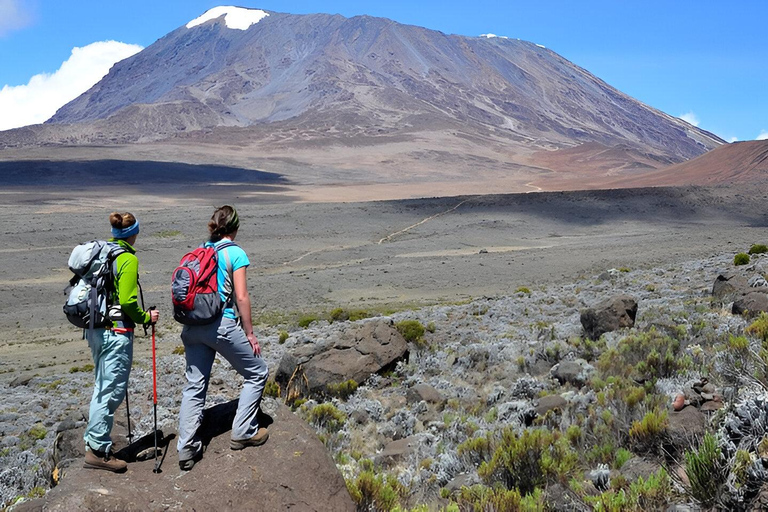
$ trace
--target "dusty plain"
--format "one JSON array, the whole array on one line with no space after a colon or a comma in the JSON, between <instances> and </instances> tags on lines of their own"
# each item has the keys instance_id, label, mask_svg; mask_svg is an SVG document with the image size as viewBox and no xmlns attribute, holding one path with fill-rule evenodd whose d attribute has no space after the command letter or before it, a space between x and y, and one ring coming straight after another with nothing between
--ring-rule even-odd
<instances>
[{"instance_id":1,"label":"dusty plain","mask_svg":"<svg viewBox=\"0 0 768 512\"><path fill-rule=\"evenodd\" d=\"M179 329L170 316L169 277L182 254L205 239L207 221L215 204L234 203L243 222L237 240L250 256L249 280L255 317L267 330L282 322L294 322L299 315L327 312L336 307L382 311L512 294L521 286L530 288L597 274L611 268L638 268L747 250L752 243L768 243L767 188L752 185L483 195L457 195L468 192L457 186L452 197L354 202L305 202L299 187L284 177L267 173L244 181L226 169L202 169L198 176L183 167L174 171L198 177L181 185L175 179L164 179L147 165L121 163L134 179L81 187L100 166L48 167L37 160L27 167L1 162L4 184L0 192L0 224L5 242L0 250L0 379L10 379L21 373L61 373L91 360L81 332L66 322L61 310L64 288L71 274L65 264L75 243L109 236L107 216L113 210L130 210L138 216L143 227L137 244L145 304L158 306L163 316L159 328L166 336ZM170 351L177 345L165 343L159 351ZM40 180L40 172L49 172L50 179ZM330 198L340 190L331 186Z\"/></svg>"}]
</instances>

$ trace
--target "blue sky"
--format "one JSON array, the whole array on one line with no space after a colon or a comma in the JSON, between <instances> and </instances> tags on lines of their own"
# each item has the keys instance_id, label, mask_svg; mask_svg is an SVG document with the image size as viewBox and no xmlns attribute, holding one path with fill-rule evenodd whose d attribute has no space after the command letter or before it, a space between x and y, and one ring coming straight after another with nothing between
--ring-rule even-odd
<instances>
[{"instance_id":1,"label":"blue sky","mask_svg":"<svg viewBox=\"0 0 768 512\"><path fill-rule=\"evenodd\" d=\"M764 29L768 10L768 0L725 1L659 0L527 0L476 0L468 2L421 0L364 2L347 0L303 1L239 0L235 5L292 13L328 12L350 16L368 14L451 33L473 36L489 33L528 40L550 48L624 92L671 115L681 117L728 140L768 139L768 62ZM89 87L78 82L96 81L109 68L109 59L124 58L213 7L228 2L201 0L132 0L123 2L84 0L0 0L0 122L35 106L59 103ZM100 41L117 41L125 45L110 44L88 46ZM85 49L74 55L73 48Z\"/></svg>"}]
</instances>

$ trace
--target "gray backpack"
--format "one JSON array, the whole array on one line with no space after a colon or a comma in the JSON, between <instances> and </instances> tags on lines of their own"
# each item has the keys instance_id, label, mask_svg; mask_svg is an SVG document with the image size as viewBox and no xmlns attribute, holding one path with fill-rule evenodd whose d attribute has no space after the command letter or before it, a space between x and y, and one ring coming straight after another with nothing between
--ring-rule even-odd
<instances>
[{"instance_id":1,"label":"gray backpack","mask_svg":"<svg viewBox=\"0 0 768 512\"><path fill-rule=\"evenodd\" d=\"M118 255L126 251L116 243L96 240L80 244L74 248L68 261L68 266L74 274L65 291L67 299L63 307L64 314L71 323L80 328L91 329L110 326L109 311L114 281L114 263Z\"/></svg>"}]
</instances>

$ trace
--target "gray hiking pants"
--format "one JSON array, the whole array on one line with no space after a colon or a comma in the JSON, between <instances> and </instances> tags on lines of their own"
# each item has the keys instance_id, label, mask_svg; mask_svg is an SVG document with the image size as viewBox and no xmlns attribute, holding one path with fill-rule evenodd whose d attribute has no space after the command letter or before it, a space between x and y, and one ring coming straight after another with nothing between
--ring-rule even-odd
<instances>
[{"instance_id":1,"label":"gray hiking pants","mask_svg":"<svg viewBox=\"0 0 768 512\"><path fill-rule=\"evenodd\" d=\"M268 375L267 363L261 358L254 355L253 350L242 328L233 319L223 318L211 324L200 326L184 326L181 336L185 348L187 385L184 387L179 416L179 438L177 444L180 460L189 460L196 456L202 448L202 441L196 433L202 422L204 405L211 371L216 353L221 354L244 379L243 388L240 395L238 407L232 427L231 438L235 440L243 440L254 436L259 428L257 414Z\"/></svg>"}]
</instances>

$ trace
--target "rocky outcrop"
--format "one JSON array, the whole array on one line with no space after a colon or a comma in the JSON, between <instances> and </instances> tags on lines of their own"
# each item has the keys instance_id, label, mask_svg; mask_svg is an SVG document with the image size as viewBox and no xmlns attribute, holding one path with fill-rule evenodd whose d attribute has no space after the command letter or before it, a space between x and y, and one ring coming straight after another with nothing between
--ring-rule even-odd
<instances>
[{"instance_id":1,"label":"rocky outcrop","mask_svg":"<svg viewBox=\"0 0 768 512\"><path fill-rule=\"evenodd\" d=\"M340 333L335 339L323 344L304 344L294 351L285 354L281 360L275 379L281 387L283 396L290 397L323 395L329 393L329 386L339 385L350 380L360 384L371 376L405 357L407 353L407 344L404 338L395 328L391 320L377 320L367 321L361 325L351 325L349 329Z\"/></svg>"},{"instance_id":2,"label":"rocky outcrop","mask_svg":"<svg viewBox=\"0 0 768 512\"><path fill-rule=\"evenodd\" d=\"M194 510L279 510L354 511L355 507L342 477L328 452L309 426L284 406L274 403L273 422L269 427L270 437L265 445L234 452L229 449L229 429L236 405L235 401L209 409L208 433L213 433L203 458L190 472L181 472L177 464L176 451L172 448L163 464L161 473L153 473L154 459L129 464L127 473L120 474L84 469L76 460L67 467L58 485L43 498L19 504L14 510L25 511L120 510L125 511ZM73 444L76 451L82 442ZM67 439L76 435L73 429Z\"/></svg>"},{"instance_id":3,"label":"rocky outcrop","mask_svg":"<svg viewBox=\"0 0 768 512\"><path fill-rule=\"evenodd\" d=\"M632 297L625 295L621 295L607 299L592 307L582 311L580 318L585 334L591 339L596 340L604 333L614 331L618 329L634 326L638 306L636 301Z\"/></svg>"}]
</instances>

